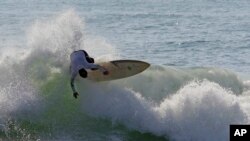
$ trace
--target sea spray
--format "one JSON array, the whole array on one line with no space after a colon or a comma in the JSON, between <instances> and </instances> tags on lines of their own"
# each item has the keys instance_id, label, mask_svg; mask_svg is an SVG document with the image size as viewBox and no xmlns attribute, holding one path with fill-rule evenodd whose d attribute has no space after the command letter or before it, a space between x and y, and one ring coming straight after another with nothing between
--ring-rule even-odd
<instances>
[{"instance_id":1,"label":"sea spray","mask_svg":"<svg viewBox=\"0 0 250 141\"><path fill-rule=\"evenodd\" d=\"M89 119L85 114L80 112L79 108L79 102L73 99L69 83L70 78L69 73L69 55L73 50L82 49L86 49L87 50L102 47L104 51L108 52L112 50L112 46L102 39L85 38L83 34L83 21L72 9L45 21L37 20L30 28L27 32L27 45L21 49L13 47L4 48L0 50L6 52L1 54L0 73L1 77L0 78L0 105L2 108L0 112L0 125L1 123L0 139L9 140L26 140L31 139L35 140L40 138L46 140L83 140L87 135L90 137L97 138L91 133L96 131L86 132L80 136L72 137L76 134L69 132L75 130L77 135L79 131L84 132L88 127L74 126L80 123L88 123L93 119ZM107 58L100 56L102 55L93 53L91 55L95 56L99 55L99 58ZM99 40L98 45L94 46L95 40ZM84 39L86 39L86 43L82 44ZM66 135L62 134L65 132L69 133Z\"/></svg>"}]
</instances>

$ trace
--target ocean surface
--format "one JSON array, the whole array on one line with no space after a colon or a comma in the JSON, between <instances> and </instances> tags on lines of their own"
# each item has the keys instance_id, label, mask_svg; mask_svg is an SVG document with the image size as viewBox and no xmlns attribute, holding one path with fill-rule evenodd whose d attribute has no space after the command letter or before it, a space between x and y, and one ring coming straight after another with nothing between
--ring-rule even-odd
<instances>
[{"instance_id":1,"label":"ocean surface","mask_svg":"<svg viewBox=\"0 0 250 141\"><path fill-rule=\"evenodd\" d=\"M1 0L0 5L0 141L229 141L229 124L250 124L250 0L122 0ZM142 73L132 77L108 82L96 83L79 78L76 83L80 96L77 100L73 98L69 83L69 56L72 50L84 49L98 61L104 61L118 59L134 59L149 62L152 66Z\"/></svg>"}]
</instances>

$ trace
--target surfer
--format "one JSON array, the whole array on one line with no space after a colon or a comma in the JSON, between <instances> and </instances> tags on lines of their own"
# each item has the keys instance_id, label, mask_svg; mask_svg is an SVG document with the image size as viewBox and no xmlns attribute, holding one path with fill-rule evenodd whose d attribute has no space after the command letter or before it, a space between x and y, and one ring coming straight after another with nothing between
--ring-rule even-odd
<instances>
[{"instance_id":1,"label":"surfer","mask_svg":"<svg viewBox=\"0 0 250 141\"><path fill-rule=\"evenodd\" d=\"M74 82L77 75L79 72L79 75L83 78L87 78L88 73L87 73L86 69L97 70L101 71L104 75L107 75L108 73L108 71L104 68L99 65L95 64L94 65L94 60L93 58L89 56L87 52L83 50L79 50L77 51L73 51L75 52L71 53L70 58L71 62L70 66L71 80L71 86L73 93L73 95L76 99L79 95L75 88Z\"/></svg>"}]
</instances>

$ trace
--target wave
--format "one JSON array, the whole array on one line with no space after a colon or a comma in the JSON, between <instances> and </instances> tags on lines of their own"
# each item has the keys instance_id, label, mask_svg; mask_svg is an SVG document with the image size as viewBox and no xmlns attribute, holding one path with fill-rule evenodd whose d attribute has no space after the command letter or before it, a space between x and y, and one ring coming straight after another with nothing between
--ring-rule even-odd
<instances>
[{"instance_id":1,"label":"wave","mask_svg":"<svg viewBox=\"0 0 250 141\"><path fill-rule=\"evenodd\" d=\"M135 76L129 79L123 80L119 83L123 86L126 86L131 88L136 91L144 94L142 95L148 97L151 99L156 101L160 101L167 96L171 95L177 92L181 88L187 84L191 81L199 81L206 80L217 83L224 88L229 90L233 92L234 94L239 95L243 92L246 86L244 85L242 80L234 73L224 69L216 68L207 68L203 67L197 68L187 68L183 69L171 67L164 66L153 66L142 75ZM144 89L146 88L152 88L150 89Z\"/></svg>"},{"instance_id":2,"label":"wave","mask_svg":"<svg viewBox=\"0 0 250 141\"><path fill-rule=\"evenodd\" d=\"M240 100L244 96L238 96L228 88L223 87L219 83L221 83L229 87L227 80L233 81L231 89L236 91L244 87L241 82L231 73L227 74L226 80L217 82L218 83L206 80L194 80L189 81L185 75L170 75L170 73L161 73L159 77L156 74L158 70L150 69L140 75L113 83L103 84L98 85L85 83L80 85L86 86L80 92L85 93L82 104L83 104L84 111L88 111L89 114L98 117L106 118L110 119L114 122L120 122L126 125L127 127L138 130L142 132L149 132L159 136L164 136L176 140L228 140L228 129L230 124L238 124L249 123L249 117L246 109L243 109L241 104L248 103ZM214 78L215 82L221 74L217 73ZM197 70L195 69L189 73L191 77ZM175 87L171 87L169 83L174 83ZM207 76L206 72L201 76ZM171 69L176 74L176 70ZM235 85L239 86L241 88L237 88ZM231 79L229 74L233 77Z\"/></svg>"},{"instance_id":3,"label":"wave","mask_svg":"<svg viewBox=\"0 0 250 141\"><path fill-rule=\"evenodd\" d=\"M87 139L112 140L116 139L121 140L128 138L127 136L132 129L141 133L149 133L157 136L161 136L167 139L180 141L199 140L210 140L219 141L228 140L228 129L230 124L244 124L249 123L250 113L249 114L250 105L248 104L250 93L250 86L248 80L244 81L240 79L238 75L230 71L219 68L177 68L157 65L154 65L142 73L138 75L124 79L114 81L99 83L91 82L78 78L77 83L77 88L80 94L80 100L74 100L71 93L69 82L69 74L68 70L69 62L69 54L75 49L86 49L95 57L100 56L98 60L107 60L119 58L117 51L113 46L109 44L102 38L85 35L83 27L85 25L81 19L74 11L70 10L60 15L46 21L38 21L28 30L27 39L29 41L26 48L22 49L5 48L5 51L12 50L11 56L5 54L1 57L0 70L0 114L0 138L27 140L37 139L56 140L81 140Z\"/></svg>"},{"instance_id":4,"label":"wave","mask_svg":"<svg viewBox=\"0 0 250 141\"><path fill-rule=\"evenodd\" d=\"M138 130L142 132L149 132L159 136L163 136L172 138L176 140L228 140L228 128L230 124L237 123L248 123L248 117L240 104L241 102L236 95L231 92L226 90L217 84L209 81L203 81L201 82L191 82L182 88L176 93L170 97L166 98L161 103L156 103L147 100L139 93L134 92L133 90L126 88L121 89L113 86L114 85L103 85L97 86L92 84L90 85L85 84L87 89L84 90L85 94L83 100L83 105L84 111L86 111L93 116L111 119L114 122L120 122L126 125L127 127ZM218 130L221 133L218 135ZM208 134L214 136L207 136Z\"/></svg>"}]
</instances>

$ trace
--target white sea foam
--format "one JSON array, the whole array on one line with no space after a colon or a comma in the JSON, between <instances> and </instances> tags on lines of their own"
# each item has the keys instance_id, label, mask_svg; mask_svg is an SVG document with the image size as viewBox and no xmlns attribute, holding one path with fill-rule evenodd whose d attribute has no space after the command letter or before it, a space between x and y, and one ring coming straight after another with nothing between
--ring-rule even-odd
<instances>
[{"instance_id":1,"label":"white sea foam","mask_svg":"<svg viewBox=\"0 0 250 141\"><path fill-rule=\"evenodd\" d=\"M83 108L90 114L94 116L111 119L111 121L125 124L127 127L138 130L142 132L149 132L157 135L169 137L173 139L182 141L199 140L208 140L219 141L228 140L229 134L228 132L230 124L240 124L249 123L249 119L248 115L241 104L240 96L236 96L232 92L225 89L215 83L205 80L201 82L192 82L183 87L175 94L169 98L165 98L161 103L154 103L145 99L140 93L137 93L130 89L126 88L122 88L118 86L102 84L98 86L95 84L85 84L88 92L86 93L86 88L81 92L87 94L83 96ZM149 89L151 88L145 87L143 89Z\"/></svg>"}]
</instances>

